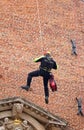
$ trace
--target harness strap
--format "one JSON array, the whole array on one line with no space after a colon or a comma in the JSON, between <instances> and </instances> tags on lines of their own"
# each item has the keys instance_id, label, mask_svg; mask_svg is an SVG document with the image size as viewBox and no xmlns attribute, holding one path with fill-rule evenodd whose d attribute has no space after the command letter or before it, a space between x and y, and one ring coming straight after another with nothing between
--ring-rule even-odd
<instances>
[{"instance_id":1,"label":"harness strap","mask_svg":"<svg viewBox=\"0 0 84 130\"><path fill-rule=\"evenodd\" d=\"M50 72L52 70L50 69L40 67L40 69L44 70L45 71Z\"/></svg>"}]
</instances>

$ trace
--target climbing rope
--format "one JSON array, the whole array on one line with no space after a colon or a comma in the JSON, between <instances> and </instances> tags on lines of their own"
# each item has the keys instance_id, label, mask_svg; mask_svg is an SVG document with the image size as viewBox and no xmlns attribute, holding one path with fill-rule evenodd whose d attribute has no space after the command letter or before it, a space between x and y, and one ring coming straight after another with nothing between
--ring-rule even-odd
<instances>
[{"instance_id":1,"label":"climbing rope","mask_svg":"<svg viewBox=\"0 0 84 130\"><path fill-rule=\"evenodd\" d=\"M39 4L38 0L36 0L37 10L38 21L39 27L39 33L40 37L41 47L42 53L44 49L43 48L43 41L42 30L40 17Z\"/></svg>"}]
</instances>

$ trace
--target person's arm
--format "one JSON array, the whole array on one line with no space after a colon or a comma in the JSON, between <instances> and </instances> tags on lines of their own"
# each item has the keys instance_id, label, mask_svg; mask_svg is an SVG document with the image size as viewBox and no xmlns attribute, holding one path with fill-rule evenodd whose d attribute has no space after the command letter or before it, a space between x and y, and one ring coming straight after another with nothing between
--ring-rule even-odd
<instances>
[{"instance_id":1,"label":"person's arm","mask_svg":"<svg viewBox=\"0 0 84 130\"><path fill-rule=\"evenodd\" d=\"M55 61L52 62L54 62L53 69L57 69L57 65Z\"/></svg>"},{"instance_id":2,"label":"person's arm","mask_svg":"<svg viewBox=\"0 0 84 130\"><path fill-rule=\"evenodd\" d=\"M43 56L40 57L36 58L35 57L34 62L39 62L45 57Z\"/></svg>"}]
</instances>

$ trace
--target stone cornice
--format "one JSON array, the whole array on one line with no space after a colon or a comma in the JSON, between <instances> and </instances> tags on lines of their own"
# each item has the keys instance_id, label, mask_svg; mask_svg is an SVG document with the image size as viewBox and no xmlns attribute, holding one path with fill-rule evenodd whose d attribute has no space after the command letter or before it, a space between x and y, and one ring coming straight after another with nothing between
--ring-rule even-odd
<instances>
[{"instance_id":1,"label":"stone cornice","mask_svg":"<svg viewBox=\"0 0 84 130\"><path fill-rule=\"evenodd\" d=\"M61 117L56 116L53 114L47 111L46 111L42 108L38 106L37 105L30 102L22 98L18 97L11 97L13 98L4 99L0 100L0 119L8 117L15 117L20 119L27 120L33 127L37 127L35 129L39 130L38 129L38 127L41 127L40 130L41 130L42 127L42 129L43 130L45 130L46 127L51 126L61 127L65 127L67 126L67 122L63 119L59 118ZM37 126L34 125L37 124Z\"/></svg>"}]
</instances>

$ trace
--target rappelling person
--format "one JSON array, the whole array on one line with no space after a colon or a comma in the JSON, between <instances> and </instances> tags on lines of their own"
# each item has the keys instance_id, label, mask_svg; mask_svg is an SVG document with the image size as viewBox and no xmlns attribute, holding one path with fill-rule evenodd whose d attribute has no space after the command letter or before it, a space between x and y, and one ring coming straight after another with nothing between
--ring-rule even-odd
<instances>
[{"instance_id":1,"label":"rappelling person","mask_svg":"<svg viewBox=\"0 0 84 130\"><path fill-rule=\"evenodd\" d=\"M45 103L48 104L49 93L48 86L48 80L50 79L51 69L57 69L57 64L56 63L51 56L50 52L46 52L45 54L44 52L44 55L38 58L36 58L35 57L34 62L41 62L41 63L38 70L34 71L29 73L27 78L27 82L26 86L21 86L21 88L27 91L30 90L30 87L33 76L34 77L42 76L43 78L44 89L45 97Z\"/></svg>"},{"instance_id":2,"label":"rappelling person","mask_svg":"<svg viewBox=\"0 0 84 130\"><path fill-rule=\"evenodd\" d=\"M77 56L76 48L76 44L74 40L71 39L72 49L72 55L76 55Z\"/></svg>"},{"instance_id":3,"label":"rappelling person","mask_svg":"<svg viewBox=\"0 0 84 130\"><path fill-rule=\"evenodd\" d=\"M84 116L84 114L82 110L82 99L80 97L79 100L76 96L76 98L78 105L78 111L77 115L79 115Z\"/></svg>"}]
</instances>

